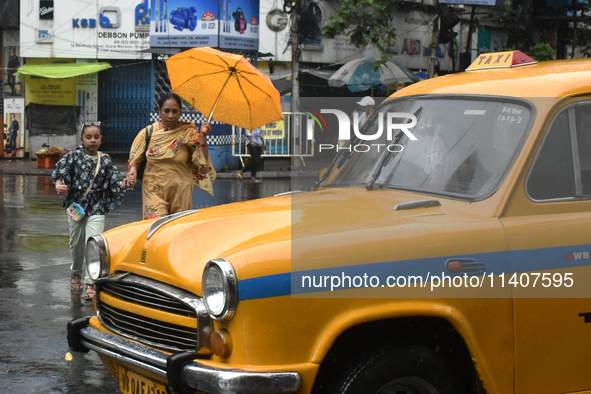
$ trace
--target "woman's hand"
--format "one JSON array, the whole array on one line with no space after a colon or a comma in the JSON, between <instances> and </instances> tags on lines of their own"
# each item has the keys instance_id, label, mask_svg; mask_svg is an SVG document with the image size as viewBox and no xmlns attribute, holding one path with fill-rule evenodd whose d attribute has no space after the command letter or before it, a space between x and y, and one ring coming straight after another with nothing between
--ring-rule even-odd
<instances>
[{"instance_id":1,"label":"woman's hand","mask_svg":"<svg viewBox=\"0 0 591 394\"><path fill-rule=\"evenodd\" d=\"M134 182L130 180L126 177L121 183L120 188L123 190L133 187L135 184Z\"/></svg>"},{"instance_id":2,"label":"woman's hand","mask_svg":"<svg viewBox=\"0 0 591 394\"><path fill-rule=\"evenodd\" d=\"M207 136L207 135L211 130L211 124L208 120L207 122L203 123L201 127L200 132L203 137Z\"/></svg>"},{"instance_id":3,"label":"woman's hand","mask_svg":"<svg viewBox=\"0 0 591 394\"><path fill-rule=\"evenodd\" d=\"M130 168L128 173L122 183L122 188L133 187L134 187L137 182L137 166L133 164Z\"/></svg>"}]
</instances>

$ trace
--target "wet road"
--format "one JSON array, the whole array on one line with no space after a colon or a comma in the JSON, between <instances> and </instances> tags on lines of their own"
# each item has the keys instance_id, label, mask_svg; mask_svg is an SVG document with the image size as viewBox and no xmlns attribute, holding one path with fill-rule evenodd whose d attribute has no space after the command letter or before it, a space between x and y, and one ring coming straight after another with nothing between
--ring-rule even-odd
<instances>
[{"instance_id":1,"label":"wet road","mask_svg":"<svg viewBox=\"0 0 591 394\"><path fill-rule=\"evenodd\" d=\"M80 317L93 315L92 305L70 292L70 262L68 246L68 227L60 196L56 195L49 176L0 175L1 204L0 209L0 387L7 393L59 393L80 394L84 393L103 394L119 392L117 382L105 369L96 353L92 352L85 354L72 352L73 359L67 362L65 357L69 350L66 337L67 321ZM196 189L193 202L194 208L198 208L265 197L292 190L310 190L312 180L298 180L298 186L292 185L290 179L269 179L260 184L253 184L226 179L218 179L215 184L215 199ZM105 230L127 223L141 219L141 191L137 188L128 195L121 209L107 214Z\"/></svg>"}]
</instances>

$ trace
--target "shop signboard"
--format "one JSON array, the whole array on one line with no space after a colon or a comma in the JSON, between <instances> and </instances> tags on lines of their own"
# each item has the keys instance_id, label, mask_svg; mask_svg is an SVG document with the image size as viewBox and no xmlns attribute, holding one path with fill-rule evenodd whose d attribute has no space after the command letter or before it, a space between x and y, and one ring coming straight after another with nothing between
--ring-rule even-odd
<instances>
[{"instance_id":1,"label":"shop signboard","mask_svg":"<svg viewBox=\"0 0 591 394\"><path fill-rule=\"evenodd\" d=\"M76 77L66 78L47 78L32 76L28 76L26 86L26 98L27 104L31 103L49 105L59 105L76 106ZM74 59L27 59L27 65L42 64L75 63Z\"/></svg>"},{"instance_id":2,"label":"shop signboard","mask_svg":"<svg viewBox=\"0 0 591 394\"><path fill-rule=\"evenodd\" d=\"M83 59L149 59L151 55L142 51L150 48L149 16L146 17L146 4L149 0L138 0L131 2L114 2L106 0L98 0L79 2L53 2L52 19L45 19L46 12L50 8L44 0L32 0L32 2L21 2L21 41L28 44L21 46L21 56L27 58L60 58ZM31 6L40 9L39 13L27 12Z\"/></svg>"}]
</instances>

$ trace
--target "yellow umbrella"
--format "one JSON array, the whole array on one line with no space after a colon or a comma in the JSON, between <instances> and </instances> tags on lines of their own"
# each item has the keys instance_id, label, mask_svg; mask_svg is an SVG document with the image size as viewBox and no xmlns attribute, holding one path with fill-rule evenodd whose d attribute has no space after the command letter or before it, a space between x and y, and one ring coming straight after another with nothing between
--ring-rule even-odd
<instances>
[{"instance_id":1,"label":"yellow umbrella","mask_svg":"<svg viewBox=\"0 0 591 394\"><path fill-rule=\"evenodd\" d=\"M178 94L204 115L219 121L252 130L278 120L282 120L282 113L279 93L267 76L258 70L241 55L231 54L208 47L198 47L177 54L168 59L166 63L173 92Z\"/></svg>"}]
</instances>

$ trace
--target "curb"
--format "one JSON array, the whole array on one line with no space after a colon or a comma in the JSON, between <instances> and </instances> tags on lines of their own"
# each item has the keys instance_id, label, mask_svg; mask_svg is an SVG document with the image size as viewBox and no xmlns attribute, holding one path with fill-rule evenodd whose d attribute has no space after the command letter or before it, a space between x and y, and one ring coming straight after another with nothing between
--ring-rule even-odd
<instances>
[{"instance_id":1,"label":"curb","mask_svg":"<svg viewBox=\"0 0 591 394\"><path fill-rule=\"evenodd\" d=\"M258 177L263 179L268 178L297 178L318 177L318 171L258 171ZM7 175L22 175L45 176L50 176L54 170L50 169L41 169L33 168L29 169L15 168L0 168L0 174ZM237 179L237 171L232 172L217 172L217 179ZM121 171L124 175L127 171Z\"/></svg>"}]
</instances>

